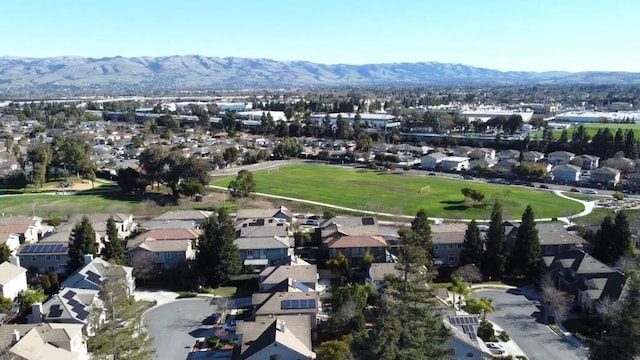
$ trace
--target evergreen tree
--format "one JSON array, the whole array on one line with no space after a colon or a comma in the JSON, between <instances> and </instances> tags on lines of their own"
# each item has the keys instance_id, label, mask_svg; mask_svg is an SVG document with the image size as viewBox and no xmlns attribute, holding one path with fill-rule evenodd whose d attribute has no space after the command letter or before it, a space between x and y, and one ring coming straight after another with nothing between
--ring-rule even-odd
<instances>
[{"instance_id":1,"label":"evergreen tree","mask_svg":"<svg viewBox=\"0 0 640 360\"><path fill-rule=\"evenodd\" d=\"M481 267L483 254L483 245L481 235L479 229L475 220L472 220L469 224L465 233L463 248L461 254L461 260L460 265L474 264L479 267Z\"/></svg>"},{"instance_id":2,"label":"evergreen tree","mask_svg":"<svg viewBox=\"0 0 640 360\"><path fill-rule=\"evenodd\" d=\"M533 210L529 204L522 216L522 221L518 229L515 241L515 246L511 255L512 268L521 270L523 274L531 275L535 275L541 250L540 247L540 243Z\"/></svg>"},{"instance_id":3,"label":"evergreen tree","mask_svg":"<svg viewBox=\"0 0 640 360\"><path fill-rule=\"evenodd\" d=\"M424 209L420 209L416 214L414 218L411 223L411 228L413 232L417 235L420 241L420 245L424 250L431 260L432 246L431 237L431 230L428 218L426 213Z\"/></svg>"},{"instance_id":4,"label":"evergreen tree","mask_svg":"<svg viewBox=\"0 0 640 360\"><path fill-rule=\"evenodd\" d=\"M451 335L443 325L441 316L437 311L437 304L433 292L427 285L431 277L426 266L429 262L430 255L425 251L421 237L409 228L404 228L399 231L399 241L400 245L397 268L401 275L389 276L385 281L385 288L383 292L383 300L380 310L380 318L375 329L370 332L370 339L373 343L372 352L369 357L384 360L449 359L449 351L443 346Z\"/></svg>"},{"instance_id":5,"label":"evergreen tree","mask_svg":"<svg viewBox=\"0 0 640 360\"><path fill-rule=\"evenodd\" d=\"M72 273L84 265L84 255L90 254L94 256L97 254L96 238L94 229L88 217L87 216L83 216L82 220L74 226L71 232L68 251L67 273L71 274Z\"/></svg>"},{"instance_id":6,"label":"evergreen tree","mask_svg":"<svg viewBox=\"0 0 640 360\"><path fill-rule=\"evenodd\" d=\"M234 242L236 235L232 220L224 208L220 208L216 214L212 214L204 223L201 228L202 233L198 239L198 244L196 256L196 265L201 284L209 286L216 287L224 283L229 280L231 275L237 274L241 268L241 260L240 253Z\"/></svg>"},{"instance_id":7,"label":"evergreen tree","mask_svg":"<svg viewBox=\"0 0 640 360\"><path fill-rule=\"evenodd\" d=\"M126 264L126 256L125 251L122 240L119 238L117 225L113 217L109 217L107 221L106 228L106 233L108 241L105 245L104 254L105 260L109 261L113 261L118 264L122 265Z\"/></svg>"},{"instance_id":8,"label":"evergreen tree","mask_svg":"<svg viewBox=\"0 0 640 360\"><path fill-rule=\"evenodd\" d=\"M606 216L601 224L600 228L596 233L591 242L591 255L606 264L613 265L623 256L628 252L631 245L631 233L629 223L625 213L621 211L616 214L615 220L610 216Z\"/></svg>"},{"instance_id":9,"label":"evergreen tree","mask_svg":"<svg viewBox=\"0 0 640 360\"><path fill-rule=\"evenodd\" d=\"M625 140L622 129L618 128L615 134L614 139L614 153L619 151L623 151L624 150L624 146Z\"/></svg>"},{"instance_id":10,"label":"evergreen tree","mask_svg":"<svg viewBox=\"0 0 640 360\"><path fill-rule=\"evenodd\" d=\"M634 159L638 157L637 149L637 145L634 133L632 129L628 129L625 135L625 139L623 149L625 156L631 159Z\"/></svg>"},{"instance_id":11,"label":"evergreen tree","mask_svg":"<svg viewBox=\"0 0 640 360\"><path fill-rule=\"evenodd\" d=\"M568 142L568 133L567 129L563 129L560 137L559 142L564 144Z\"/></svg>"},{"instance_id":12,"label":"evergreen tree","mask_svg":"<svg viewBox=\"0 0 640 360\"><path fill-rule=\"evenodd\" d=\"M502 208L500 203L496 202L492 210L490 225L487 234L485 256L483 262L483 273L494 278L499 278L503 276L506 270L506 266L508 263L508 250L505 237L505 232L502 215Z\"/></svg>"},{"instance_id":13,"label":"evergreen tree","mask_svg":"<svg viewBox=\"0 0 640 360\"><path fill-rule=\"evenodd\" d=\"M608 332L602 337L601 341L596 341L591 344L589 359L594 360L607 360L611 359L632 360L637 359L640 354L640 324L640 277L634 271L627 280L627 291L625 296L620 302L620 307L612 312L607 318L608 325Z\"/></svg>"}]
</instances>

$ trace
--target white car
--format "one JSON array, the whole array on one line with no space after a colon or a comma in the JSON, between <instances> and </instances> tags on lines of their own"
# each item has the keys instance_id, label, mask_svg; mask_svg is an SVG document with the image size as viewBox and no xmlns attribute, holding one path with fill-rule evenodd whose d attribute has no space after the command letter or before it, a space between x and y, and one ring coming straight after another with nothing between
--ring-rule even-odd
<instances>
[{"instance_id":1,"label":"white car","mask_svg":"<svg viewBox=\"0 0 640 360\"><path fill-rule=\"evenodd\" d=\"M595 190L591 189L584 190L584 194L596 195L599 193Z\"/></svg>"},{"instance_id":2,"label":"white car","mask_svg":"<svg viewBox=\"0 0 640 360\"><path fill-rule=\"evenodd\" d=\"M506 353L506 351L502 345L495 343L486 343L487 348L489 349L492 354L498 355L502 355Z\"/></svg>"},{"instance_id":3,"label":"white car","mask_svg":"<svg viewBox=\"0 0 640 360\"><path fill-rule=\"evenodd\" d=\"M237 325L237 324L242 323L245 321L243 320L237 320L233 319L223 325L222 328L223 330L228 331L235 332Z\"/></svg>"}]
</instances>

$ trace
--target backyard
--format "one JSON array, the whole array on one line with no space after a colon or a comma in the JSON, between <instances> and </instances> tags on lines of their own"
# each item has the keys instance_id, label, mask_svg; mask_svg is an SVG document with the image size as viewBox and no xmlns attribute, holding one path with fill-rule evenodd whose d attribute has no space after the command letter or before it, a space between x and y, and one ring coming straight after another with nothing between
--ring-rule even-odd
<instances>
[{"instance_id":1,"label":"backyard","mask_svg":"<svg viewBox=\"0 0 640 360\"><path fill-rule=\"evenodd\" d=\"M519 219L527 205L531 204L537 218L559 217L577 213L583 210L582 205L549 193L516 186L489 184L482 182L438 177L409 175L402 173L347 168L335 166L305 164L286 166L276 172L260 171L254 173L257 192L314 201L361 210L390 213L396 215L412 215L423 207L431 217L489 219L493 203L499 200L503 207L503 215L505 219ZM477 202L464 198L460 190L466 187L481 191L485 196L484 202ZM226 187L233 177L229 177L213 181L214 185Z\"/></svg>"}]
</instances>

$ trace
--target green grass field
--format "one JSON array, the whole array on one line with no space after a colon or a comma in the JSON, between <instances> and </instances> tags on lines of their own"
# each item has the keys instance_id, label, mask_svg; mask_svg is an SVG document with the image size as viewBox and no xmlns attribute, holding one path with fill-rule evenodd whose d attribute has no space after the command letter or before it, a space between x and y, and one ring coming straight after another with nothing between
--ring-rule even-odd
<instances>
[{"instance_id":1,"label":"green grass field","mask_svg":"<svg viewBox=\"0 0 640 360\"><path fill-rule=\"evenodd\" d=\"M527 205L531 204L537 218L558 217L583 211L582 205L553 195L549 193L513 186L497 185L471 181L428 176L415 176L323 165L293 165L280 168L279 172L260 171L253 173L258 192L297 198L357 209L397 214L414 215L420 208L424 208L431 217L489 219L493 203L498 199L503 205L503 215L505 219L519 219ZM485 195L485 204L477 204L469 200L465 201L459 190L465 187L481 190ZM213 184L226 187L232 178L217 179ZM430 186L430 191L421 194L421 187Z\"/></svg>"},{"instance_id":2,"label":"green grass field","mask_svg":"<svg viewBox=\"0 0 640 360\"><path fill-rule=\"evenodd\" d=\"M633 129L636 139L640 140L640 125L634 124L623 124L601 123L590 123L588 124L584 124L586 131L591 138L601 129L608 128L614 136L618 128L621 128L623 132L629 129ZM568 136L571 140L573 132L577 129L578 126L573 126L568 129ZM559 139L563 131L554 131L554 138ZM540 137L542 134L540 132Z\"/></svg>"}]
</instances>

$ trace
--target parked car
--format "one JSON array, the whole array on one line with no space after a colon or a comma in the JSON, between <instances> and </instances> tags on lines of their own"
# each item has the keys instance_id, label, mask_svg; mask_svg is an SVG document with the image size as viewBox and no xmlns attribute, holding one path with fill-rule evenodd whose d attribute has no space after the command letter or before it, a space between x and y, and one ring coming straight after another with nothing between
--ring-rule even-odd
<instances>
[{"instance_id":1,"label":"parked car","mask_svg":"<svg viewBox=\"0 0 640 360\"><path fill-rule=\"evenodd\" d=\"M571 188L570 191L573 192L579 193L580 192L579 189L575 188Z\"/></svg>"},{"instance_id":2,"label":"parked car","mask_svg":"<svg viewBox=\"0 0 640 360\"><path fill-rule=\"evenodd\" d=\"M319 226L319 220L310 218L306 221L305 225L316 226L316 227Z\"/></svg>"},{"instance_id":3,"label":"parked car","mask_svg":"<svg viewBox=\"0 0 640 360\"><path fill-rule=\"evenodd\" d=\"M430 176L436 176L436 173L430 172L432 173L427 174Z\"/></svg>"},{"instance_id":4,"label":"parked car","mask_svg":"<svg viewBox=\"0 0 640 360\"><path fill-rule=\"evenodd\" d=\"M506 351L502 345L495 343L486 343L487 347L490 351L493 354L498 355L502 355L506 353Z\"/></svg>"},{"instance_id":5,"label":"parked car","mask_svg":"<svg viewBox=\"0 0 640 360\"><path fill-rule=\"evenodd\" d=\"M469 175L463 175L463 179L468 180L474 180L474 177Z\"/></svg>"},{"instance_id":6,"label":"parked car","mask_svg":"<svg viewBox=\"0 0 640 360\"><path fill-rule=\"evenodd\" d=\"M549 189L549 187L547 185L543 184L542 183L539 187L539 188L544 189Z\"/></svg>"},{"instance_id":7,"label":"parked car","mask_svg":"<svg viewBox=\"0 0 640 360\"><path fill-rule=\"evenodd\" d=\"M528 187L535 187L535 184L531 182L527 182L525 185Z\"/></svg>"},{"instance_id":8,"label":"parked car","mask_svg":"<svg viewBox=\"0 0 640 360\"><path fill-rule=\"evenodd\" d=\"M591 189L588 189L584 190L585 195L586 194L592 195L596 195L599 193L595 190Z\"/></svg>"}]
</instances>

